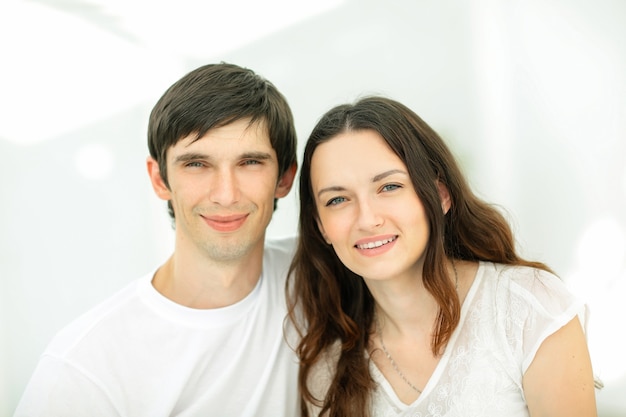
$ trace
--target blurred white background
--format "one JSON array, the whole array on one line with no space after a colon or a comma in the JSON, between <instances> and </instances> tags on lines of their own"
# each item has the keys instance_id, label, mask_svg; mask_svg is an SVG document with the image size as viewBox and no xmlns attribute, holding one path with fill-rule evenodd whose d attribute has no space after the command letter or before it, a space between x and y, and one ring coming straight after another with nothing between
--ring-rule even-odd
<instances>
[{"instance_id":1,"label":"blurred white background","mask_svg":"<svg viewBox=\"0 0 626 417\"><path fill-rule=\"evenodd\" d=\"M0 6L0 288L0 416L10 415L44 347L62 326L133 279L162 263L172 250L172 232L164 204L153 195L145 169L147 117L153 105L168 86L190 70L207 63L225 61L249 67L272 81L288 97L296 118L301 148L318 117L331 106L371 93L380 93L407 103L446 139L461 161L477 193L509 210L523 255L549 263L592 309L588 335L595 369L607 386L597 394L600 417L626 416L626 336L626 14L624 0L384 0L233 0L229 1L89 0L3 0ZM293 191L276 212L269 233L275 236L295 233L297 213L296 195Z\"/></svg>"}]
</instances>

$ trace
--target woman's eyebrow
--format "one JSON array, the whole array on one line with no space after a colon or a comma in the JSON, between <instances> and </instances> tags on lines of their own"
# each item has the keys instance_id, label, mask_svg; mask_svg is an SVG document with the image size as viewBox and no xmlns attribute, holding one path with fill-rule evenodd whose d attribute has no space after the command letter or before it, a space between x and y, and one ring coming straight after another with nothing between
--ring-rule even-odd
<instances>
[{"instance_id":1,"label":"woman's eyebrow","mask_svg":"<svg viewBox=\"0 0 626 417\"><path fill-rule=\"evenodd\" d=\"M331 186L322 189L318 191L317 196L320 197L323 193L328 192L339 192L347 190L343 187L339 186Z\"/></svg>"},{"instance_id":2,"label":"woman's eyebrow","mask_svg":"<svg viewBox=\"0 0 626 417\"><path fill-rule=\"evenodd\" d=\"M382 173L378 174L372 178L372 182L377 182L391 175L396 174L401 174L408 175L406 171L398 169L391 169L393 170L386 171Z\"/></svg>"},{"instance_id":3,"label":"woman's eyebrow","mask_svg":"<svg viewBox=\"0 0 626 417\"><path fill-rule=\"evenodd\" d=\"M408 176L408 174L406 171L399 169L393 169L380 173L373 177L371 182L374 183L380 181L389 176L396 174L402 174ZM346 188L341 186L331 186L320 189L316 195L319 197L324 193L327 192L341 192L346 190Z\"/></svg>"}]
</instances>

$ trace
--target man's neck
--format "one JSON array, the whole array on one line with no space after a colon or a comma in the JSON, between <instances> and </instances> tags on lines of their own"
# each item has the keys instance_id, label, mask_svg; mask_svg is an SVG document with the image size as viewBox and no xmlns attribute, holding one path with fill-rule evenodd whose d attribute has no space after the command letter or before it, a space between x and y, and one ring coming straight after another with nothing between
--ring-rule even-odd
<instances>
[{"instance_id":1,"label":"man's neck","mask_svg":"<svg viewBox=\"0 0 626 417\"><path fill-rule=\"evenodd\" d=\"M261 274L263 253L261 249L260 253L252 253L236 262L221 263L208 260L204 258L200 260L190 256L185 256L176 251L157 271L152 281L153 285L158 292L169 299L183 306L199 309L207 309L225 307L236 303L246 297L254 288L257 284Z\"/></svg>"}]
</instances>

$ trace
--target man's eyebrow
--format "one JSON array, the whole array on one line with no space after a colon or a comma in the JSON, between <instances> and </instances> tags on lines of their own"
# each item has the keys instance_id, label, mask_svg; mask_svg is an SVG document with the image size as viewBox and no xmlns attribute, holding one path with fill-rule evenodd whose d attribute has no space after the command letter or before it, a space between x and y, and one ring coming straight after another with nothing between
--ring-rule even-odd
<instances>
[{"instance_id":1,"label":"man's eyebrow","mask_svg":"<svg viewBox=\"0 0 626 417\"><path fill-rule=\"evenodd\" d=\"M200 153L193 152L189 152L177 156L174 160L174 163L184 163L197 160L207 159L208 157L207 155Z\"/></svg>"},{"instance_id":2,"label":"man's eyebrow","mask_svg":"<svg viewBox=\"0 0 626 417\"><path fill-rule=\"evenodd\" d=\"M269 153L265 152L259 152L261 151L257 152L247 152L241 155L239 159L252 159L267 160L271 160L273 156Z\"/></svg>"},{"instance_id":3,"label":"man's eyebrow","mask_svg":"<svg viewBox=\"0 0 626 417\"><path fill-rule=\"evenodd\" d=\"M211 156L203 153L193 152L188 152L177 156L174 160L174 163L186 163L191 161L202 160L208 160L212 159ZM254 151L252 152L246 152L240 155L238 159L246 159L267 160L271 160L272 156L270 153L258 151L259 152Z\"/></svg>"}]
</instances>

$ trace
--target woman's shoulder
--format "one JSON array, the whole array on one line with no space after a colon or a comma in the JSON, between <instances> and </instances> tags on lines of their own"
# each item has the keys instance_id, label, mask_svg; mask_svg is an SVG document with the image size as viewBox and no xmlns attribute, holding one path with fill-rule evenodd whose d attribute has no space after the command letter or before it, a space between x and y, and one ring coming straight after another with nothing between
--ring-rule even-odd
<instances>
[{"instance_id":1,"label":"woman's shoulder","mask_svg":"<svg viewBox=\"0 0 626 417\"><path fill-rule=\"evenodd\" d=\"M316 391L324 391L324 394L334 375L337 363L341 353L341 342L338 340L333 343L324 351L321 354L317 361L313 364L309 376L308 383L312 393L314 392L313 388L317 388Z\"/></svg>"},{"instance_id":2,"label":"woman's shoulder","mask_svg":"<svg viewBox=\"0 0 626 417\"><path fill-rule=\"evenodd\" d=\"M326 349L312 366L307 379L307 385L312 396L316 400L317 404L306 403L309 411L309 415L318 416L321 409L321 405L327 393L335 373L336 368L341 352L341 344L338 339Z\"/></svg>"},{"instance_id":3,"label":"woman's shoulder","mask_svg":"<svg viewBox=\"0 0 626 417\"><path fill-rule=\"evenodd\" d=\"M517 265L509 265L485 262L481 262L481 267L483 271L483 287L486 292L492 292L500 303L504 302L517 305L523 304L534 310L538 310L547 314L559 314L576 306L580 307L581 303L578 299L568 288L562 279L549 271L529 266Z\"/></svg>"},{"instance_id":4,"label":"woman's shoulder","mask_svg":"<svg viewBox=\"0 0 626 417\"><path fill-rule=\"evenodd\" d=\"M565 286L561 278L546 270L530 266L520 265L513 265L480 261L480 268L487 282L498 285L507 284L514 290L520 288L522 288L532 292L542 288L551 287L563 287Z\"/></svg>"}]
</instances>

